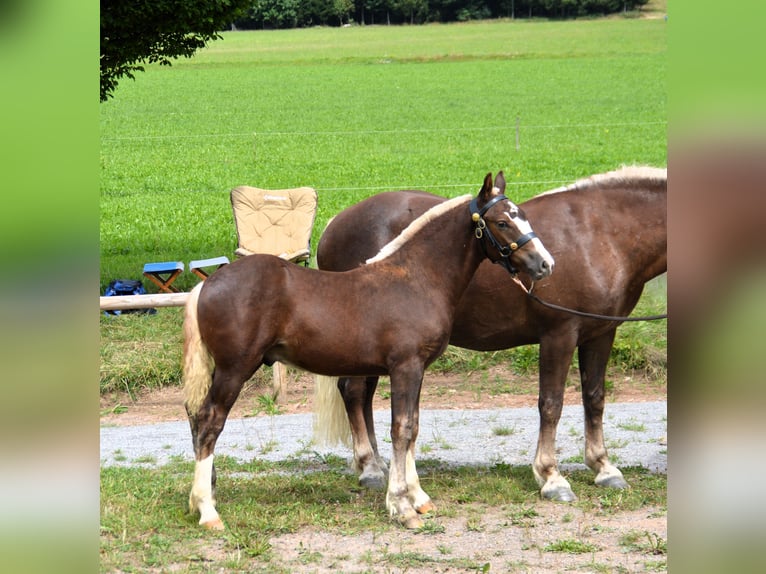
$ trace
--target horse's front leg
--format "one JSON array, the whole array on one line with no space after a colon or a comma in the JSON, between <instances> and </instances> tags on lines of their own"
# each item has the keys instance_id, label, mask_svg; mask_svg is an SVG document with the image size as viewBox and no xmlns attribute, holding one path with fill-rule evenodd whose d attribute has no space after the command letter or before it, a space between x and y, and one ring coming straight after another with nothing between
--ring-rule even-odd
<instances>
[{"instance_id":1,"label":"horse's front leg","mask_svg":"<svg viewBox=\"0 0 766 574\"><path fill-rule=\"evenodd\" d=\"M540 427L537 448L533 466L533 472L536 480L541 489L542 498L562 502L570 502L577 499L569 483L559 472L555 452L556 433L562 410L565 384L575 345L574 335L563 336L541 339L539 363L540 378L538 407L540 419Z\"/></svg>"},{"instance_id":2,"label":"horse's front leg","mask_svg":"<svg viewBox=\"0 0 766 574\"><path fill-rule=\"evenodd\" d=\"M195 468L194 479L189 499L190 512L200 512L199 524L209 529L224 530L224 525L215 507L216 503L214 494L216 477L214 465L214 450L217 439L223 429L228 414L235 401L244 382L237 379L229 379L224 382L224 378L217 369L213 376L213 384L207 396L196 413L187 413L189 418L195 455Z\"/></svg>"},{"instance_id":3,"label":"horse's front leg","mask_svg":"<svg viewBox=\"0 0 766 574\"><path fill-rule=\"evenodd\" d=\"M615 328L607 333L580 345L578 351L579 364L582 387L582 394L585 417L585 464L596 473L595 485L620 489L629 487L620 470L609 462L603 434L603 415L605 400L605 372L616 332Z\"/></svg>"},{"instance_id":4,"label":"horse's front leg","mask_svg":"<svg viewBox=\"0 0 766 574\"><path fill-rule=\"evenodd\" d=\"M418 415L419 397L424 368L422 364L412 361L410 366L401 366L391 372L391 400L392 416L391 433L393 454L391 462L386 500L386 506L391 516L397 518L406 528L415 529L422 527L423 523L416 508L420 507L426 510L431 501L428 495L420 488L414 461L414 446L418 430Z\"/></svg>"},{"instance_id":5,"label":"horse's front leg","mask_svg":"<svg viewBox=\"0 0 766 574\"><path fill-rule=\"evenodd\" d=\"M360 484L368 488L384 489L386 479L385 472L387 468L383 465L377 451L377 444L374 434L374 423L372 419L372 402L379 377L356 378L345 377L338 379L338 388L343 399L352 435L355 466L360 475L359 480Z\"/></svg>"}]
</instances>

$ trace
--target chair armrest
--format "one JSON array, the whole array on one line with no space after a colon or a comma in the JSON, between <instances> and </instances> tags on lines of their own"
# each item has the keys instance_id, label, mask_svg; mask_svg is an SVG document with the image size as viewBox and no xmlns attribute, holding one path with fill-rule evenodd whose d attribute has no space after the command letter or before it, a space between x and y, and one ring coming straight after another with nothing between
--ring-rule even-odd
<instances>
[{"instance_id":1,"label":"chair armrest","mask_svg":"<svg viewBox=\"0 0 766 574\"><path fill-rule=\"evenodd\" d=\"M250 251L242 247L238 247L235 251L235 255L241 257L243 257L254 254L255 252Z\"/></svg>"},{"instance_id":2,"label":"chair armrest","mask_svg":"<svg viewBox=\"0 0 766 574\"><path fill-rule=\"evenodd\" d=\"M290 261L296 262L302 260L308 259L310 256L310 250L306 248L300 250L289 253L284 253L279 255L280 258Z\"/></svg>"}]
</instances>

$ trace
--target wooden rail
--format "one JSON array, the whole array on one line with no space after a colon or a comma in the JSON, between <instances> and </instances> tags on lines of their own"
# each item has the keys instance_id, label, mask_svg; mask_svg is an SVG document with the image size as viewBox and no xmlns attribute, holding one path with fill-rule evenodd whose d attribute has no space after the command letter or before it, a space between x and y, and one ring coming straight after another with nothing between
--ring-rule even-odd
<instances>
[{"instance_id":1,"label":"wooden rail","mask_svg":"<svg viewBox=\"0 0 766 574\"><path fill-rule=\"evenodd\" d=\"M101 311L112 310L141 309L160 307L176 307L185 305L190 293L186 292L162 294L154 294L100 297L100 307Z\"/></svg>"}]
</instances>

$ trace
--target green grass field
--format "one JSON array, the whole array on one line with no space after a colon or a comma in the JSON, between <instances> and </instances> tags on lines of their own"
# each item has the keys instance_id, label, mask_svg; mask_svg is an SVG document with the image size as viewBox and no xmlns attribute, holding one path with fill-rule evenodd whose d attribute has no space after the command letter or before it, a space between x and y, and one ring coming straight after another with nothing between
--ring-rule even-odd
<instances>
[{"instance_id":1,"label":"green grass field","mask_svg":"<svg viewBox=\"0 0 766 574\"><path fill-rule=\"evenodd\" d=\"M318 189L319 205L312 243L314 247L328 219L347 206L382 190L417 188L448 196L477 191L486 172L506 171L510 196L520 202L545 190L625 164L667 165L666 127L667 25L662 19L612 19L560 22L495 21L411 27L358 27L228 33L191 59L178 61L172 67L150 66L133 81L123 80L113 99L101 105L101 218L100 223L101 291L112 278L140 278L144 262L184 260L226 255L233 259L236 237L228 194L232 187L243 184L274 188L308 185ZM118 388L136 381L151 385L178 382L178 315L168 308L151 317L101 318L102 388ZM186 271L175 284L189 290L198 280ZM664 340L664 322L648 338ZM515 146L518 117L519 149Z\"/></svg>"},{"instance_id":2,"label":"green grass field","mask_svg":"<svg viewBox=\"0 0 766 574\"><path fill-rule=\"evenodd\" d=\"M244 184L275 188L309 185L318 189L319 202L314 245L328 219L343 208L374 193L389 189L418 188L449 196L475 191L488 171L505 170L511 185L510 192L518 201L577 178L632 163L666 166L666 23L661 20L596 20L580 22L493 22L415 27L370 27L229 33L197 56L169 67L151 66L134 81L123 80L113 100L101 105L101 288L112 278L139 278L144 262L232 255L236 238L228 196L230 188ZM177 284L188 289L196 280L188 272ZM515 118L520 118L520 150L515 147Z\"/></svg>"}]
</instances>

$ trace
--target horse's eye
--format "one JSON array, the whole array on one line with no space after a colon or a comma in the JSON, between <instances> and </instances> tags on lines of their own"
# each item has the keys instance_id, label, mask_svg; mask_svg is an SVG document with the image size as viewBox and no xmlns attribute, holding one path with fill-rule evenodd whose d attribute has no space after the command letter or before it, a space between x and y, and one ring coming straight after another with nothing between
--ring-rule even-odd
<instances>
[{"instance_id":1,"label":"horse's eye","mask_svg":"<svg viewBox=\"0 0 766 574\"><path fill-rule=\"evenodd\" d=\"M497 224L498 228L499 228L503 229L508 227L508 224L504 221L498 221Z\"/></svg>"}]
</instances>

